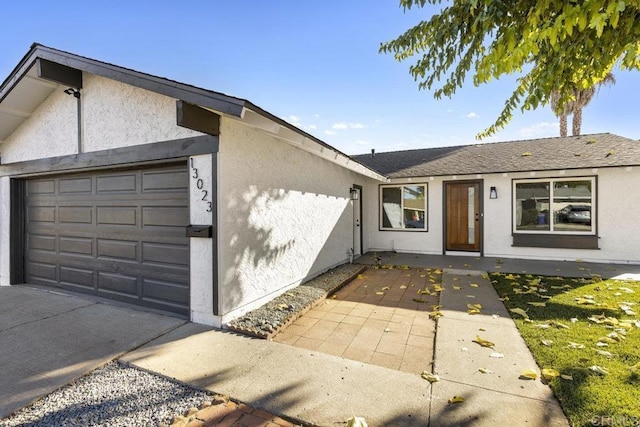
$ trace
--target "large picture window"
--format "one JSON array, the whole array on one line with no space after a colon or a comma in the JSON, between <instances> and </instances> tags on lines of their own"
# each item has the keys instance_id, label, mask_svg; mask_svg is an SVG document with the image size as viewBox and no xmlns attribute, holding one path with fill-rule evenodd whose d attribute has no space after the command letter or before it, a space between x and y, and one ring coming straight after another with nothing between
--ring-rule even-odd
<instances>
[{"instance_id":1,"label":"large picture window","mask_svg":"<svg viewBox=\"0 0 640 427\"><path fill-rule=\"evenodd\" d=\"M406 185L392 185L380 187L380 222L382 230L427 231L427 184Z\"/></svg>"},{"instance_id":2,"label":"large picture window","mask_svg":"<svg viewBox=\"0 0 640 427\"><path fill-rule=\"evenodd\" d=\"M595 178L555 178L550 179L514 181L514 233L534 232L571 234L595 234Z\"/></svg>"}]
</instances>

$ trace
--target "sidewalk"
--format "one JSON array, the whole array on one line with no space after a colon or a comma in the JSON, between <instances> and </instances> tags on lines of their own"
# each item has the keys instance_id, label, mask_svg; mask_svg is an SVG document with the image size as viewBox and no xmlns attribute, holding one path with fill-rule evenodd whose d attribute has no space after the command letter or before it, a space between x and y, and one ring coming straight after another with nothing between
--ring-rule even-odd
<instances>
[{"instance_id":1,"label":"sidewalk","mask_svg":"<svg viewBox=\"0 0 640 427\"><path fill-rule=\"evenodd\" d=\"M520 426L569 426L550 389L539 381L526 381L518 379L523 369L538 369L529 351L490 283L481 277L479 272L445 270L441 300L443 316L439 319L435 344L435 370L441 381L432 384L417 375L345 359L315 351L247 337L191 324L187 324L135 351L124 356L121 360L136 366L198 387L229 396L243 403L289 418L320 426L338 426L354 415L365 417L370 426L439 426L462 425L485 426L503 425ZM467 302L481 303L483 314L471 316L467 312ZM473 342L477 335L495 342L495 349L484 348ZM466 400L458 405L447 403L454 396L462 396ZM496 359L488 356L495 351L504 354L504 358ZM486 368L494 373L482 374L479 368Z\"/></svg>"}]
</instances>

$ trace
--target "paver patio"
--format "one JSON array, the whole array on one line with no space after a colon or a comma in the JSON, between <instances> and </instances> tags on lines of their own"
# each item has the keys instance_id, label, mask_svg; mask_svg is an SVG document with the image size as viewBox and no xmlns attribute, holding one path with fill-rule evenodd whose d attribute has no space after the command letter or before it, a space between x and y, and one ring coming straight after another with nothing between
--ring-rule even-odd
<instances>
[{"instance_id":1,"label":"paver patio","mask_svg":"<svg viewBox=\"0 0 640 427\"><path fill-rule=\"evenodd\" d=\"M334 295L306 313L273 338L274 341L367 363L416 374L429 369L433 359L433 348L435 333L435 322L427 316L433 305L438 304L438 295L418 294L418 290L433 285L434 270L413 268L409 269L368 269L356 279L338 291ZM420 298L424 303L413 301Z\"/></svg>"}]
</instances>

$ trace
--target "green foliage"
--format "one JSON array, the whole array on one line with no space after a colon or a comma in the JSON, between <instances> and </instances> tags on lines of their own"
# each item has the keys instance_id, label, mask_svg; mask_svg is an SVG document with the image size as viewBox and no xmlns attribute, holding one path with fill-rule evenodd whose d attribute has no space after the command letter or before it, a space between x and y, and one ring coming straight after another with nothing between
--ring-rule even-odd
<instances>
[{"instance_id":1,"label":"green foliage","mask_svg":"<svg viewBox=\"0 0 640 427\"><path fill-rule=\"evenodd\" d=\"M480 139L494 134L509 122L518 107L522 112L549 103L553 91L557 92L560 106L572 101L576 91L592 88L617 66L623 69L640 69L640 0L534 0L512 1L476 0L453 0L427 21L423 21L411 28L394 40L381 44L379 52L391 54L400 62L418 56L417 60L410 68L410 73L418 83L420 89L433 89L435 98L450 97L465 83L469 74L475 86L484 84L508 74L519 73L517 85L496 121L476 137ZM400 5L406 9L439 3L443 0L400 0Z\"/></svg>"}]
</instances>

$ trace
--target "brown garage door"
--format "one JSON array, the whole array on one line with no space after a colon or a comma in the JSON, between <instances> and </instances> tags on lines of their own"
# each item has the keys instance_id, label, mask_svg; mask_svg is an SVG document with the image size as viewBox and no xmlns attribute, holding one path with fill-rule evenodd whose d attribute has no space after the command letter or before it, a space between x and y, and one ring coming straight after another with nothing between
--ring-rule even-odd
<instances>
[{"instance_id":1,"label":"brown garage door","mask_svg":"<svg viewBox=\"0 0 640 427\"><path fill-rule=\"evenodd\" d=\"M189 307L189 242L185 235L185 228L189 223L188 197L188 178L186 164L130 170L104 171L31 179L26 182L26 207L25 278L26 283L54 286L161 309L187 314Z\"/></svg>"}]
</instances>

